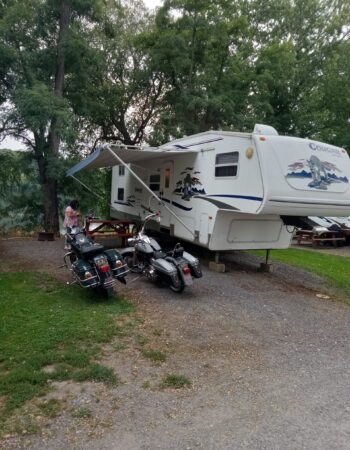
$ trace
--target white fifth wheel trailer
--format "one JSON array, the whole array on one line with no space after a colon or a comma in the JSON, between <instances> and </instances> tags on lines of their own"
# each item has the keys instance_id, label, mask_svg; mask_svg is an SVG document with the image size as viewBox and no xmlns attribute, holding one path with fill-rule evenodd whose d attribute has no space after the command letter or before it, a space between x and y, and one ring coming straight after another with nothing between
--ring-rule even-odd
<instances>
[{"instance_id":1,"label":"white fifth wheel trailer","mask_svg":"<svg viewBox=\"0 0 350 450\"><path fill-rule=\"evenodd\" d=\"M177 238L192 242L214 251L252 249L270 249L287 248L291 242L293 226L297 217L314 216L350 216L350 163L348 154L344 149L312 140L293 137L279 136L274 128L264 125L256 125L252 133L210 131L182 138L155 148L132 148L120 145L105 145L68 171L71 176L83 168L91 169L101 167L113 166L111 202L111 215L117 218L140 218L152 211L161 211L161 227Z\"/></svg>"}]
</instances>

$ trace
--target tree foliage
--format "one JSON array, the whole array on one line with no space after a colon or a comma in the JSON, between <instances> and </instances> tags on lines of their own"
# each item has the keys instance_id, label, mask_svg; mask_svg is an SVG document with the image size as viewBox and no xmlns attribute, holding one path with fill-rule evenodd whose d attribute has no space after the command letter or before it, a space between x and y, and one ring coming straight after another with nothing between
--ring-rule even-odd
<instances>
[{"instance_id":1,"label":"tree foliage","mask_svg":"<svg viewBox=\"0 0 350 450\"><path fill-rule=\"evenodd\" d=\"M338 94L336 87L344 86L347 93L349 66L349 1L299 0L290 1L270 0L259 1L251 0L216 1L208 0L166 0L156 16L156 28L146 36L148 49L155 67L163 73L168 83L166 107L160 115L153 135L155 142L174 136L218 128L237 130L251 129L255 122L267 123L277 128L279 132L319 138L345 146L350 112L348 103L340 98L334 101L334 96Z\"/></svg>"},{"instance_id":2,"label":"tree foliage","mask_svg":"<svg viewBox=\"0 0 350 450\"><path fill-rule=\"evenodd\" d=\"M56 231L58 227L57 167L61 143L69 144L74 141L78 131L73 106L65 91L65 81L71 70L66 53L70 55L71 59L79 60L81 55L79 46L74 45L77 36L89 29L98 16L101 4L98 0L62 0L58 1L50 0L9 0L0 4L0 20L1 96L2 102L5 106L1 117L3 135L9 135L21 139L31 151L38 167L38 176L43 194L44 227Z\"/></svg>"},{"instance_id":3,"label":"tree foliage","mask_svg":"<svg viewBox=\"0 0 350 450\"><path fill-rule=\"evenodd\" d=\"M0 150L0 233L9 233L19 228L25 231L30 231L36 228L44 226L43 203L43 195L38 182L38 168L29 151L22 151ZM58 180L59 202L61 206L61 218L63 218L64 207L74 198L79 199L81 212L84 217L92 207L97 216L105 216L109 210L110 171L106 169L102 171L83 173L80 178L83 183L88 186L93 186L92 192L71 178L65 177L66 170L79 161L77 158L68 158L56 164L56 175Z\"/></svg>"},{"instance_id":4,"label":"tree foliage","mask_svg":"<svg viewBox=\"0 0 350 450\"><path fill-rule=\"evenodd\" d=\"M22 230L29 231L33 228L33 224L38 224L42 219L42 202L40 189L37 180L37 167L30 156L27 152L17 152L9 150L0 150L0 233L6 233L18 228L20 226Z\"/></svg>"},{"instance_id":5,"label":"tree foliage","mask_svg":"<svg viewBox=\"0 0 350 450\"><path fill-rule=\"evenodd\" d=\"M136 32L143 33L151 28L151 17L141 0L134 0L117 4L112 1L106 3L103 19L95 31L94 44L99 50L99 60L98 65L90 62L83 68L84 73L81 77L79 67L67 84L69 96L74 99L77 114L81 117L84 123L87 136L92 140L114 141L121 142L127 145L134 145L143 141L148 128L152 126L154 117L158 115L162 104L164 82L162 74L158 71L154 71L149 62L149 57L146 50Z\"/></svg>"}]
</instances>

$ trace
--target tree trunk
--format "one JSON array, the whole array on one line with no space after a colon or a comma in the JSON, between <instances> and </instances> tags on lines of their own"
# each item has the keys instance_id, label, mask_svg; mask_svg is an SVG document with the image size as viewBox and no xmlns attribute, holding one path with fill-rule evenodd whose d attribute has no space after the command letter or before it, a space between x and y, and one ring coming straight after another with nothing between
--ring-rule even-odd
<instances>
[{"instance_id":1,"label":"tree trunk","mask_svg":"<svg viewBox=\"0 0 350 450\"><path fill-rule=\"evenodd\" d=\"M46 182L43 186L44 197L45 223L45 231L56 232L60 231L59 230L58 202L57 191L57 180L47 178Z\"/></svg>"},{"instance_id":2,"label":"tree trunk","mask_svg":"<svg viewBox=\"0 0 350 450\"><path fill-rule=\"evenodd\" d=\"M48 160L58 158L59 154L60 138L57 132L57 118L53 117L51 121L47 142L47 149L44 167L42 167L42 183L44 198L44 208L45 212L44 218L45 228L48 228L48 231L59 232L58 198L57 187L57 180L49 178L47 172L47 164ZM71 13L71 8L69 0L62 0L60 3L59 30L57 45L57 60L54 91L56 96L63 97L65 73L65 63L64 40L69 29Z\"/></svg>"},{"instance_id":3,"label":"tree trunk","mask_svg":"<svg viewBox=\"0 0 350 450\"><path fill-rule=\"evenodd\" d=\"M64 40L69 29L71 12L71 6L67 0L62 0L60 4L59 31L57 46L57 60L54 91L56 96L61 97L63 96L65 73L65 59ZM49 142L51 151L54 155L58 155L59 150L60 140L56 130L57 122L57 118L52 118L49 134Z\"/></svg>"},{"instance_id":4,"label":"tree trunk","mask_svg":"<svg viewBox=\"0 0 350 450\"><path fill-rule=\"evenodd\" d=\"M44 214L43 223L44 231L53 232L59 232L58 202L57 193L57 181L49 177L48 172L48 162L46 157L48 144L45 137L44 130L40 130L40 132L34 134L35 142L34 155L38 165L39 173L39 178L43 196L44 206Z\"/></svg>"}]
</instances>

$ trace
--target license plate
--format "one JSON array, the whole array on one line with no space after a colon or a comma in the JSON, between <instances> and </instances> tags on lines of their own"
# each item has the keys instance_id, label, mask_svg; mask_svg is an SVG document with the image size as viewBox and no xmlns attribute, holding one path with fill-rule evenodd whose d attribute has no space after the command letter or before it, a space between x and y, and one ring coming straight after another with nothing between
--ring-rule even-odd
<instances>
[{"instance_id":1,"label":"license plate","mask_svg":"<svg viewBox=\"0 0 350 450\"><path fill-rule=\"evenodd\" d=\"M183 277L185 285L192 285L193 283L192 277L191 274L183 274Z\"/></svg>"}]
</instances>

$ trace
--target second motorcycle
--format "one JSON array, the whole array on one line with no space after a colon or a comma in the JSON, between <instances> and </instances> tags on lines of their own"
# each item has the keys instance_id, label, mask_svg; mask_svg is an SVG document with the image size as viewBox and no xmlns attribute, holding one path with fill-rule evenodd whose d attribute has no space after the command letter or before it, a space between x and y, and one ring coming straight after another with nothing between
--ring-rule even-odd
<instances>
[{"instance_id":1,"label":"second motorcycle","mask_svg":"<svg viewBox=\"0 0 350 450\"><path fill-rule=\"evenodd\" d=\"M145 225L150 219L159 220L159 213L152 213L146 217L140 230L134 238L128 239L129 247L121 251L121 255L132 272L141 273L153 281L160 281L168 285L170 289L176 292L182 292L185 287L193 284L193 278L198 278L202 277L202 272L200 266L199 260L184 250L180 244L176 244L172 250L165 252L154 238L147 236L145 232Z\"/></svg>"}]
</instances>

